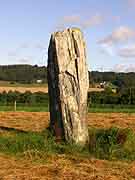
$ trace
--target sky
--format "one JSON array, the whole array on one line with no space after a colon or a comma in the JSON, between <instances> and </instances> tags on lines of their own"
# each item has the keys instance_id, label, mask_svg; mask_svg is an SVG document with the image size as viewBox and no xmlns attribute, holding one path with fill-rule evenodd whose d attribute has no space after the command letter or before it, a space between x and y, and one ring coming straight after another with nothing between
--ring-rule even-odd
<instances>
[{"instance_id":1,"label":"sky","mask_svg":"<svg viewBox=\"0 0 135 180\"><path fill-rule=\"evenodd\" d=\"M50 36L52 32L62 30L71 27L79 27L83 32L87 48L87 63L90 70L123 72L135 72L135 0L70 0L25 0L21 1L15 0L1 0L0 3L0 65L15 64L30 64L34 65L37 64L41 66L47 65L47 54Z\"/></svg>"}]
</instances>

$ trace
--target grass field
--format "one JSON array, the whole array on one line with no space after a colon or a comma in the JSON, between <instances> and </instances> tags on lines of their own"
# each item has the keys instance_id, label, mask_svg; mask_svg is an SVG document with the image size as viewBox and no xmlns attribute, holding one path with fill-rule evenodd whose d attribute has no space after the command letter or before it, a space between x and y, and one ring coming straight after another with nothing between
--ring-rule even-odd
<instances>
[{"instance_id":1,"label":"grass field","mask_svg":"<svg viewBox=\"0 0 135 180\"><path fill-rule=\"evenodd\" d=\"M29 91L33 93L35 92L39 92L39 91L41 92L48 93L48 85L46 84L17 84L19 83L11 84L6 82L2 82L1 84L0 82L0 93L4 91L6 92L13 91L18 91L22 93L25 93L23 92ZM102 88L89 88L89 92L94 92L92 91L96 92L100 92L105 90Z\"/></svg>"},{"instance_id":2,"label":"grass field","mask_svg":"<svg viewBox=\"0 0 135 180\"><path fill-rule=\"evenodd\" d=\"M5 180L13 180L11 179L20 180L62 180L60 179L68 180L72 179L83 180L134 180L135 178L135 107L126 105L127 106L97 105L92 105L88 110L89 112L87 118L89 128L90 144L85 148L78 146L61 143L60 144L56 143L54 137L48 132L47 128L49 124L48 101L47 103L30 106L25 104L17 104L17 111L14 113L14 105L6 106L0 106L0 175L0 179ZM46 86L40 87L31 87L25 86L21 87L14 85L12 87L5 86L6 91L12 90L12 91L16 90L21 92L30 91L35 92L40 91L47 92L48 90ZM4 90L0 88L0 92Z\"/></svg>"},{"instance_id":3,"label":"grass field","mask_svg":"<svg viewBox=\"0 0 135 180\"><path fill-rule=\"evenodd\" d=\"M38 104L40 105L36 105L30 106L29 104L29 106L24 104L24 106L22 103L21 105L17 105L16 110L17 111L22 112L20 111L31 112L48 112L48 108L49 110L48 105L49 104L42 105ZM1 105L0 108L1 113L2 111L6 111L11 112L9 111L14 111L14 105L8 105L4 106L6 105Z\"/></svg>"},{"instance_id":4,"label":"grass field","mask_svg":"<svg viewBox=\"0 0 135 180\"><path fill-rule=\"evenodd\" d=\"M21 83L6 81L0 81L0 87L27 87L25 88L30 87L46 87L47 85L47 83Z\"/></svg>"},{"instance_id":5,"label":"grass field","mask_svg":"<svg viewBox=\"0 0 135 180\"><path fill-rule=\"evenodd\" d=\"M135 113L135 106L131 105L94 105L88 108L88 112L93 113ZM17 111L34 112L48 112L49 110L49 103L47 102L43 104L28 105L26 104L17 103L16 110ZM11 105L0 105L0 111L14 111L14 106L13 104Z\"/></svg>"},{"instance_id":6,"label":"grass field","mask_svg":"<svg viewBox=\"0 0 135 180\"><path fill-rule=\"evenodd\" d=\"M49 120L49 112L0 112L0 160L1 164L0 169L0 178L4 180L10 180L15 179L19 180L30 179L44 180L49 179L62 179L69 180L67 179L94 180L131 180L135 179L135 154L133 150L135 146L135 114L121 113L89 113L87 117L89 128L90 137L92 142L87 149L83 149L80 147L63 144L58 144L54 142L54 138L45 130L48 126Z\"/></svg>"},{"instance_id":7,"label":"grass field","mask_svg":"<svg viewBox=\"0 0 135 180\"><path fill-rule=\"evenodd\" d=\"M14 128L19 130L28 131L40 131L40 132L47 128L49 120L49 113L47 112L0 112L0 126L5 127ZM113 127L124 128L129 128L135 131L135 113L92 113L88 113L88 117L87 118L89 126L95 128L109 128Z\"/></svg>"},{"instance_id":8,"label":"grass field","mask_svg":"<svg viewBox=\"0 0 135 180\"><path fill-rule=\"evenodd\" d=\"M116 106L112 108L110 107L101 107L103 106L99 107L92 107L88 109L89 112L98 113L135 113L135 109L134 106L131 108L130 108L126 106L124 107L125 106L121 107L117 105Z\"/></svg>"}]
</instances>

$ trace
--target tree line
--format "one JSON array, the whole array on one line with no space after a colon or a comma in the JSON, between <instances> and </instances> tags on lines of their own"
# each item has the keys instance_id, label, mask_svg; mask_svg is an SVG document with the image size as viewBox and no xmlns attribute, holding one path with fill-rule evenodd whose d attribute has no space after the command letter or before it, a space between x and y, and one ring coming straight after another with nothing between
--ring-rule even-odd
<instances>
[{"instance_id":1,"label":"tree line","mask_svg":"<svg viewBox=\"0 0 135 180\"><path fill-rule=\"evenodd\" d=\"M125 88L120 92L116 93L112 93L111 91L106 90L102 92L89 92L88 95L88 105L95 104L108 104L119 105L117 104L125 105L129 104L130 105L135 105L135 88ZM21 103L27 105L35 105L42 104L47 106L49 103L49 98L48 93L41 92L37 92L33 93L29 91L27 91L24 93L23 93L16 91L11 91L7 92L3 91L5 92L0 93L0 105L9 105L14 104L15 100L17 103Z\"/></svg>"},{"instance_id":2,"label":"tree line","mask_svg":"<svg viewBox=\"0 0 135 180\"><path fill-rule=\"evenodd\" d=\"M0 66L0 80L2 81L6 81L22 83L34 83L38 80L42 80L43 83L47 83L47 69L45 66L31 65L8 65L4 66ZM94 85L96 83L106 82L110 82L115 85L119 87L120 89L128 87L135 87L135 73L131 72L132 73L121 73L109 72L105 72L91 71L93 72L89 72L89 77L90 85Z\"/></svg>"},{"instance_id":3,"label":"tree line","mask_svg":"<svg viewBox=\"0 0 135 180\"><path fill-rule=\"evenodd\" d=\"M112 91L108 90L106 90L102 92L90 92L88 95L88 103L91 104L110 104L119 105L117 104L126 105L135 105L135 88L123 88L123 89L117 92L118 93L113 93Z\"/></svg>"},{"instance_id":4,"label":"tree line","mask_svg":"<svg viewBox=\"0 0 135 180\"><path fill-rule=\"evenodd\" d=\"M47 81L47 68L44 66L38 67L40 66L34 65L35 66L29 65L7 65L3 66L0 66L0 80L2 81L6 81L22 83L34 83L38 80L42 80L45 84Z\"/></svg>"},{"instance_id":5,"label":"tree line","mask_svg":"<svg viewBox=\"0 0 135 180\"><path fill-rule=\"evenodd\" d=\"M4 92L0 93L0 105L10 105L14 104L15 100L18 104L19 103L27 105L34 105L41 104L48 105L49 101L49 99L48 94L47 94L43 92L37 92L33 93L29 91L27 91L24 93L23 93L16 91L8 91L10 92L2 91Z\"/></svg>"}]
</instances>

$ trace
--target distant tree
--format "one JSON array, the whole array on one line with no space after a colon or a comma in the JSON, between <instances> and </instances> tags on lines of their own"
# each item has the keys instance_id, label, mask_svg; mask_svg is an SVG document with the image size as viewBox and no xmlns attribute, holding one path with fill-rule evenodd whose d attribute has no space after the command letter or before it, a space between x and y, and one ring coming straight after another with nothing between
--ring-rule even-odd
<instances>
[{"instance_id":1,"label":"distant tree","mask_svg":"<svg viewBox=\"0 0 135 180\"><path fill-rule=\"evenodd\" d=\"M27 83L31 83L36 82L37 79L41 79L43 82L47 82L47 68L45 66L39 67L37 65L33 66L29 65L9 65L5 66L0 66L0 80L8 81L12 82Z\"/></svg>"}]
</instances>

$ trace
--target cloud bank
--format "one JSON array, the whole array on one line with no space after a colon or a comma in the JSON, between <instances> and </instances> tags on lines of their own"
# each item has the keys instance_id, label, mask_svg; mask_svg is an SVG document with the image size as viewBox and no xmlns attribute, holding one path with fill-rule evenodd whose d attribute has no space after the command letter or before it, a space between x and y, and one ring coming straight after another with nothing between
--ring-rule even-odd
<instances>
[{"instance_id":1,"label":"cloud bank","mask_svg":"<svg viewBox=\"0 0 135 180\"><path fill-rule=\"evenodd\" d=\"M135 72L135 65L133 64L117 64L109 71L118 72L124 72L128 73L131 72Z\"/></svg>"},{"instance_id":2,"label":"cloud bank","mask_svg":"<svg viewBox=\"0 0 135 180\"><path fill-rule=\"evenodd\" d=\"M135 45L133 45L128 47L120 49L119 49L117 53L120 57L127 58L135 58Z\"/></svg>"},{"instance_id":3,"label":"cloud bank","mask_svg":"<svg viewBox=\"0 0 135 180\"><path fill-rule=\"evenodd\" d=\"M124 26L120 26L120 27L116 29L111 33L105 37L100 39L100 40L96 42L105 50L103 51L105 51L111 55L116 55L123 58L131 58L135 57L135 43L134 45L135 37L135 29L128 27Z\"/></svg>"},{"instance_id":4,"label":"cloud bank","mask_svg":"<svg viewBox=\"0 0 135 180\"><path fill-rule=\"evenodd\" d=\"M120 26L122 27L120 27L113 31L113 32L97 42L100 44L102 44L111 45L109 46L120 43L124 43L128 41L133 38L135 38L135 29L132 29L128 27Z\"/></svg>"}]
</instances>

